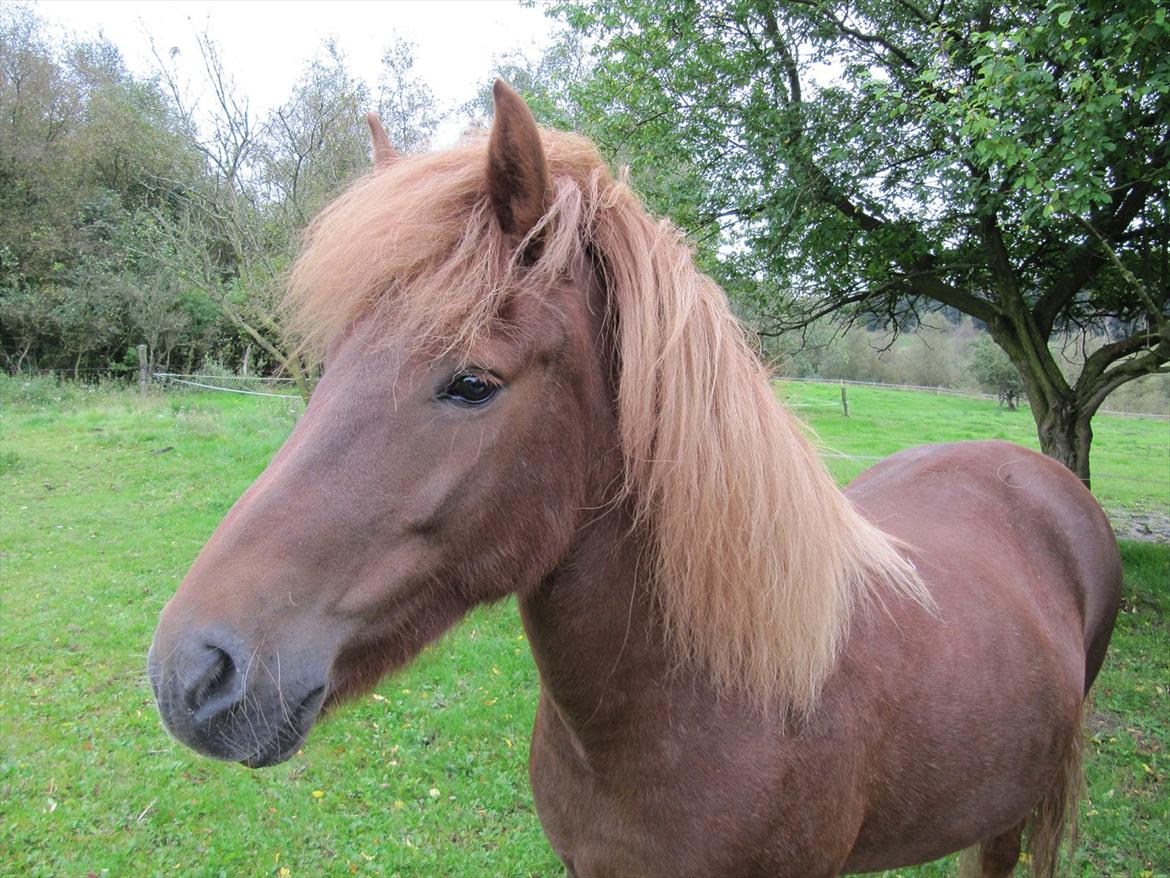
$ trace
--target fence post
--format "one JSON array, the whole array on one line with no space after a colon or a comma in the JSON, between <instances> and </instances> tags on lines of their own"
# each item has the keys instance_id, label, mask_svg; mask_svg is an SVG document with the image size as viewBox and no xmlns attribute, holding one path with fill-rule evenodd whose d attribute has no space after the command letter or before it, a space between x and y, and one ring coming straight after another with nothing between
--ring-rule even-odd
<instances>
[{"instance_id":1,"label":"fence post","mask_svg":"<svg viewBox=\"0 0 1170 878\"><path fill-rule=\"evenodd\" d=\"M139 385L140 395L146 395L150 380L150 370L147 355L148 348L146 344L139 344L137 347L139 370Z\"/></svg>"},{"instance_id":2,"label":"fence post","mask_svg":"<svg viewBox=\"0 0 1170 878\"><path fill-rule=\"evenodd\" d=\"M847 396L847 390L846 386L843 382L840 386L841 405L843 410L844 417L849 418L849 410Z\"/></svg>"}]
</instances>

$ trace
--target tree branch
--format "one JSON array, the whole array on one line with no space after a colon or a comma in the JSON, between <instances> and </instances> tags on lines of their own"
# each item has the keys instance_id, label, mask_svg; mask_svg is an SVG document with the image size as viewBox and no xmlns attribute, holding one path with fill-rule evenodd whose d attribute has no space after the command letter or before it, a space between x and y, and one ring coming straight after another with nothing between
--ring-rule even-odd
<instances>
[{"instance_id":1,"label":"tree branch","mask_svg":"<svg viewBox=\"0 0 1170 878\"><path fill-rule=\"evenodd\" d=\"M1164 365L1170 361L1170 339L1162 338L1155 349L1125 362L1106 372L1101 373L1093 384L1083 386L1078 380L1078 394L1083 419L1091 418L1110 393L1118 387L1144 375L1165 373ZM1082 380L1086 373L1082 372Z\"/></svg>"},{"instance_id":2,"label":"tree branch","mask_svg":"<svg viewBox=\"0 0 1170 878\"><path fill-rule=\"evenodd\" d=\"M1108 258L1087 245L1075 250L1069 258L1066 269L1040 298L1034 308L1037 325L1043 333L1050 334L1058 316L1079 292L1097 273ZM1112 200L1113 213L1106 217L1090 217L1088 222L1101 231L1104 240L1114 240L1127 229L1140 212L1152 190L1152 185L1146 181L1136 181L1128 190L1120 189L1114 192ZM1070 215L1079 223L1083 224L1087 221L1070 211Z\"/></svg>"}]
</instances>

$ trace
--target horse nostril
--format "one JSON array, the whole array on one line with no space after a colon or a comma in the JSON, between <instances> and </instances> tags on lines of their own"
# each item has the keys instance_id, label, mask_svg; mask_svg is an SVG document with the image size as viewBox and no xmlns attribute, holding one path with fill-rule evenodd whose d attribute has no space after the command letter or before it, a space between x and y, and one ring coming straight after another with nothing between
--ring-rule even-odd
<instances>
[{"instance_id":1,"label":"horse nostril","mask_svg":"<svg viewBox=\"0 0 1170 878\"><path fill-rule=\"evenodd\" d=\"M202 670L188 686L184 698L184 703L190 711L194 713L226 692L230 692L235 689L236 667L230 655L218 646L206 645L203 657L204 665Z\"/></svg>"}]
</instances>

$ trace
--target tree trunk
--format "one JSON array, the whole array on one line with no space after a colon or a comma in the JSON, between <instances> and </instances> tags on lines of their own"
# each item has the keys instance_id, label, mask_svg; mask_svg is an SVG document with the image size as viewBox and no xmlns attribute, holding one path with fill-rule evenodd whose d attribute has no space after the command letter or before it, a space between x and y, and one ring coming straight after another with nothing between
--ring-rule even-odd
<instances>
[{"instance_id":1,"label":"tree trunk","mask_svg":"<svg viewBox=\"0 0 1170 878\"><path fill-rule=\"evenodd\" d=\"M1032 400L1032 409L1037 425L1038 436L1042 452L1063 464L1078 476L1086 487L1090 487L1090 450L1092 439L1091 414L1082 413L1072 401L1062 400L1045 408L1043 400Z\"/></svg>"},{"instance_id":2,"label":"tree trunk","mask_svg":"<svg viewBox=\"0 0 1170 878\"><path fill-rule=\"evenodd\" d=\"M28 353L32 345L32 341L28 340L23 346L13 368L14 374L20 374L23 369L23 364Z\"/></svg>"},{"instance_id":3,"label":"tree trunk","mask_svg":"<svg viewBox=\"0 0 1170 878\"><path fill-rule=\"evenodd\" d=\"M1090 484L1090 449L1093 435L1090 422L1097 406L1087 408L1078 403L1077 393L1063 378L1047 347L1023 320L1017 326L1006 320L1001 324L991 327L994 339L1013 362L1024 384L1031 411L1036 424L1040 448L1043 453L1066 466L1089 488Z\"/></svg>"}]
</instances>

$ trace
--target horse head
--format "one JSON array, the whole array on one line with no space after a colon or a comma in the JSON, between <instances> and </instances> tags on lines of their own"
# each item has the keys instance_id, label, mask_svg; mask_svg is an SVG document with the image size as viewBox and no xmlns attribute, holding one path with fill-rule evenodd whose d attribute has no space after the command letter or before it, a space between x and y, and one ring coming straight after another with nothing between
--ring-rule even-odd
<instances>
[{"instance_id":1,"label":"horse head","mask_svg":"<svg viewBox=\"0 0 1170 878\"><path fill-rule=\"evenodd\" d=\"M599 469L614 468L613 423L606 371L596 349L606 326L590 259L583 247L562 255L554 271L532 264L545 229L540 224L552 194L540 135L528 107L506 85L496 83L496 120L478 164L447 185L465 207L456 221L476 228L477 241L458 234L452 246L469 250L461 260L488 266L480 272L461 271L466 302L492 305L469 326L422 326L444 302L410 289L410 275L428 271L405 256L377 286L397 288L396 304L385 311L357 312L329 337L323 376L298 424L271 464L231 509L162 613L148 662L162 720L177 739L206 755L256 766L278 763L293 754L324 707L370 687L387 671L407 661L477 604L534 589L564 554L581 517L602 500L589 494ZM348 259L336 250L352 245L354 214L377 212L396 171L404 184L391 224L397 236L427 235L425 207L411 201L425 196L428 171L395 154L376 119L371 119L376 169L347 213L327 214L313 231L304 259L316 263ZM452 257L446 245L425 258L443 263ZM337 295L321 307L333 314L341 306Z\"/></svg>"}]
</instances>

